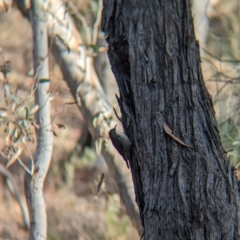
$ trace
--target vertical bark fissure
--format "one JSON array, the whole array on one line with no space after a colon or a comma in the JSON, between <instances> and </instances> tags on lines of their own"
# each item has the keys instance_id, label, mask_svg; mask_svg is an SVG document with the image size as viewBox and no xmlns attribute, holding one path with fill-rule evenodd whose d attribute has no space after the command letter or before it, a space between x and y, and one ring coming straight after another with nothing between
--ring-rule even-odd
<instances>
[{"instance_id":1,"label":"vertical bark fissure","mask_svg":"<svg viewBox=\"0 0 240 240\"><path fill-rule=\"evenodd\" d=\"M144 238L152 239L238 239L238 225L238 197L235 193L236 189L236 181L232 181L233 175L220 141L212 103L203 81L200 65L199 46L195 39L189 1L185 0L171 1L164 0L160 1L153 0L146 4L144 0L139 0L137 6L134 0L117 2L114 10L107 12L112 1L104 0L104 6L102 27L106 34L109 45L109 59L119 87L120 95L119 105L123 116L123 127L133 144L133 156L130 163L135 187L136 198L139 208L144 229ZM183 146L168 135L163 129L164 122L168 125L175 136L191 147ZM131 122L127 122L127 117L123 107L125 104L131 112ZM127 89L123 80L127 73ZM112 47L115 43L117 48Z\"/></svg>"}]
</instances>

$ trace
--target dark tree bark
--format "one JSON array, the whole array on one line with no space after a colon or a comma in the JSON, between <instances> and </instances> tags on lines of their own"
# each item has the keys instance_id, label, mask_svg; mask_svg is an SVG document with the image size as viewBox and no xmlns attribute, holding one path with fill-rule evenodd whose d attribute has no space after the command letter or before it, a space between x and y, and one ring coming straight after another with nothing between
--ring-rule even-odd
<instances>
[{"instance_id":1,"label":"dark tree bark","mask_svg":"<svg viewBox=\"0 0 240 240\"><path fill-rule=\"evenodd\" d=\"M230 166L220 140L211 99L204 84L200 64L199 45L195 38L189 0L110 0L104 0L102 28L105 33L109 48L108 52L110 61L120 91L119 104L122 114L122 121L124 130L132 142L132 155L130 161L132 176L135 188L136 199L140 212L141 221L144 229L144 239L238 239L238 200L236 180L233 171Z\"/></svg>"}]
</instances>

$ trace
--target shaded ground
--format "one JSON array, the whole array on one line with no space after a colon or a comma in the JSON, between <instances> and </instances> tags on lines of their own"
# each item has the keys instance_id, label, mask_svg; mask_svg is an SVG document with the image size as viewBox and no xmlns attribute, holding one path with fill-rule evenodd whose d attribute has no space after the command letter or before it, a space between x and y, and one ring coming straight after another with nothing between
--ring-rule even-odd
<instances>
[{"instance_id":1,"label":"shaded ground","mask_svg":"<svg viewBox=\"0 0 240 240\"><path fill-rule=\"evenodd\" d=\"M79 197L71 191L65 189L57 190L49 188L44 191L47 208L48 218L48 239L56 239L63 240L70 239L74 240L107 239L117 239L121 240L126 239L139 239L131 224L120 206L118 194L115 194L107 197L102 195L98 196L89 196ZM22 225L22 221L20 209L14 200L9 196L0 198L0 210L1 214L0 223L0 239L14 239L18 240L27 239L27 234Z\"/></svg>"}]
</instances>

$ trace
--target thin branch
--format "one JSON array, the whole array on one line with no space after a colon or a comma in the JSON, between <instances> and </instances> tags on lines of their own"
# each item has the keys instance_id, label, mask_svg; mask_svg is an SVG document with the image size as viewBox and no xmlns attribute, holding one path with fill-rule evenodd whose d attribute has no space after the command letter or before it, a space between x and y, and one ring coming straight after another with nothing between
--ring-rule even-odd
<instances>
[{"instance_id":1,"label":"thin branch","mask_svg":"<svg viewBox=\"0 0 240 240\"><path fill-rule=\"evenodd\" d=\"M74 4L70 1L69 2L69 6L74 13L79 19L82 22L84 30L85 30L87 41L87 45L90 45L91 43L91 33L86 20L84 16L81 14Z\"/></svg>"},{"instance_id":2,"label":"thin branch","mask_svg":"<svg viewBox=\"0 0 240 240\"><path fill-rule=\"evenodd\" d=\"M98 1L99 3L97 15L96 21L95 21L93 29L93 32L92 45L96 45L97 44L97 40L99 28L100 23L101 25L101 20L103 5L103 0L100 0Z\"/></svg>"}]
</instances>

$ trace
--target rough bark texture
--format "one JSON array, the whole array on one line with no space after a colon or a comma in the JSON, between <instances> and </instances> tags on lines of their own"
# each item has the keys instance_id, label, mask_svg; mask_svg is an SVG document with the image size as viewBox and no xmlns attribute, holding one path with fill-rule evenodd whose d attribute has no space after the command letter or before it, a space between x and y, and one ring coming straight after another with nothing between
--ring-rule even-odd
<instances>
[{"instance_id":1,"label":"rough bark texture","mask_svg":"<svg viewBox=\"0 0 240 240\"><path fill-rule=\"evenodd\" d=\"M124 130L133 144L132 155L130 162L137 203L139 207L142 224L144 228L144 239L231 239L238 239L238 199L236 181L231 167L230 167L220 140L211 99L205 87L200 66L199 46L195 38L189 0L156 0L146 1L124 0L120 1L104 0L102 28L106 35L109 46L109 53L110 62L118 84L120 93L119 105L121 110ZM165 123L172 130L173 136L164 127ZM184 146L180 140L188 146Z\"/></svg>"}]
</instances>

